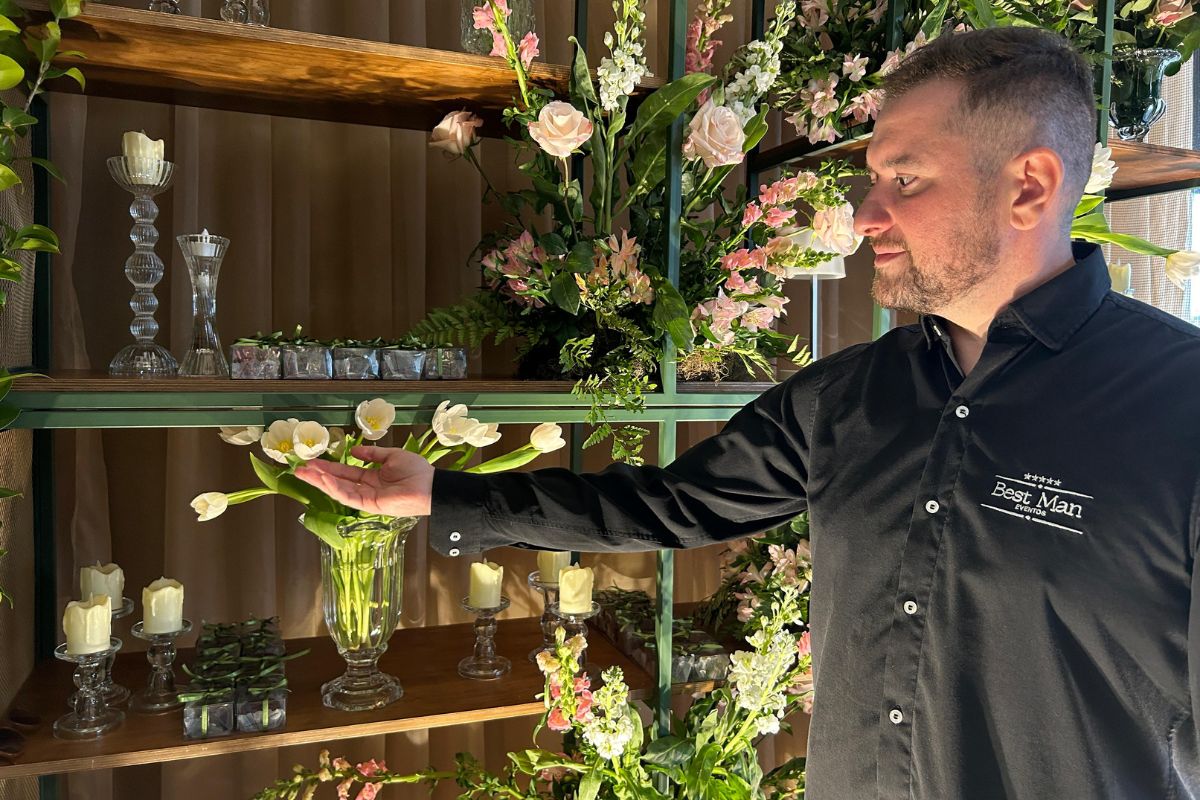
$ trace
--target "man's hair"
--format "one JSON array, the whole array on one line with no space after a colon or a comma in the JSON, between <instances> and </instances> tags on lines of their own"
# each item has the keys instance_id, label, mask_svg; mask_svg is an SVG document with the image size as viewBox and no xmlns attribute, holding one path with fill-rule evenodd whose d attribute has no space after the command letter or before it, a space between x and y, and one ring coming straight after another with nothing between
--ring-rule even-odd
<instances>
[{"instance_id":1,"label":"man's hair","mask_svg":"<svg viewBox=\"0 0 1200 800\"><path fill-rule=\"evenodd\" d=\"M1006 161L1032 147L1045 146L1058 153L1064 164L1065 175L1062 189L1067 223L1090 175L1097 125L1092 69L1064 38L1047 30L1027 27L1000 27L955 34L948 31L904 60L884 81L885 103L931 81L942 79L956 81L962 86L959 107L951 111L952 132L970 138L977 157L976 168L982 180L991 180Z\"/></svg>"}]
</instances>

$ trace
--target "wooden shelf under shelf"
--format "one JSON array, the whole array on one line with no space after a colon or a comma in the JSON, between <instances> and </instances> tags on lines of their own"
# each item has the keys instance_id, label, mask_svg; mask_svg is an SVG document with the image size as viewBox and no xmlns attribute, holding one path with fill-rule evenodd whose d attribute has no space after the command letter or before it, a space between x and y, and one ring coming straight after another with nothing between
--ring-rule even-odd
<instances>
[{"instance_id":1,"label":"wooden shelf under shelf","mask_svg":"<svg viewBox=\"0 0 1200 800\"><path fill-rule=\"evenodd\" d=\"M474 640L472 624L397 630L379 667L400 679L406 695L393 705L377 711L349 713L324 708L320 698L320 684L341 674L345 668L329 637L289 641L290 650L312 648L312 652L288 665L289 693L286 727L278 731L196 740L183 739L181 711L152 717L127 712L123 726L98 740L80 742L53 738L52 723L66 711L66 699L73 688L70 664L60 661L38 664L12 705L41 717L40 727L29 733L23 753L7 763L0 756L0 779L111 768L255 750L539 714L544 706L535 696L543 689L542 677L526 655L542 641L539 618L500 619L496 641L498 652L512 661L512 673L499 680L486 682L463 679L457 673L457 661L469 654ZM645 699L653 693L653 678L597 634L589 637L589 665L621 667L634 698ZM113 679L134 690L143 686L149 670L144 653L129 653L117 657ZM191 662L191 650L181 650L177 664Z\"/></svg>"},{"instance_id":2,"label":"wooden shelf under shelf","mask_svg":"<svg viewBox=\"0 0 1200 800\"><path fill-rule=\"evenodd\" d=\"M232 23L216 20L115 7L91 2L80 16L62 22L62 49L83 51L87 59L63 58L60 64L79 66L85 73L89 95L281 116L422 130L429 130L449 111L467 108L485 118L487 134L502 135L499 113L519 92L513 73L502 59L455 52ZM569 68L536 62L528 70L533 82L564 96L568 88ZM53 90L76 91L70 80L52 83ZM29 1L28 5L45 9L45 2ZM647 81L648 88L661 84L657 81Z\"/></svg>"},{"instance_id":3,"label":"wooden shelf under shelf","mask_svg":"<svg viewBox=\"0 0 1200 800\"><path fill-rule=\"evenodd\" d=\"M1106 195L1110 202L1200 186L1200 151L1118 140L1109 141L1117 167L1113 183ZM765 170L784 164L799 167L813 168L826 159L845 158L860 166L865 165L865 153L870 137L869 133L858 137L814 149L806 140L797 139L752 155L750 162L752 169Z\"/></svg>"}]
</instances>

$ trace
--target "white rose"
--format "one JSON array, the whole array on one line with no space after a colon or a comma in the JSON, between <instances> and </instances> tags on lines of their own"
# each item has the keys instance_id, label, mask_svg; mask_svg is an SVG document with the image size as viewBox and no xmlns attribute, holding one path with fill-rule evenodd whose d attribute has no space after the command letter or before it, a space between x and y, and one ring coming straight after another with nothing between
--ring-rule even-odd
<instances>
[{"instance_id":1,"label":"white rose","mask_svg":"<svg viewBox=\"0 0 1200 800\"><path fill-rule=\"evenodd\" d=\"M1094 195L1106 190L1112 183L1117 167L1112 159L1112 151L1110 147L1103 147L1098 141L1095 145L1093 160L1089 179L1084 190L1085 194Z\"/></svg>"},{"instance_id":2,"label":"white rose","mask_svg":"<svg viewBox=\"0 0 1200 800\"><path fill-rule=\"evenodd\" d=\"M197 496L192 500L190 505L198 513L198 522L208 521L221 515L228 508L228 499L226 494L219 492L207 492Z\"/></svg>"},{"instance_id":3,"label":"white rose","mask_svg":"<svg viewBox=\"0 0 1200 800\"><path fill-rule=\"evenodd\" d=\"M689 159L700 158L708 168L741 163L744 157L745 134L740 120L733 111L725 107L715 105L711 99L702 106L689 125L688 135L683 148L683 155Z\"/></svg>"},{"instance_id":4,"label":"white rose","mask_svg":"<svg viewBox=\"0 0 1200 800\"><path fill-rule=\"evenodd\" d=\"M220 426L220 438L227 443L242 446L252 445L256 443L260 440L263 433L263 426Z\"/></svg>"},{"instance_id":5,"label":"white rose","mask_svg":"<svg viewBox=\"0 0 1200 800\"><path fill-rule=\"evenodd\" d=\"M264 452L267 456L280 463L288 464L287 454L293 451L292 435L299 424L298 420L294 418L272 422L260 440Z\"/></svg>"},{"instance_id":6,"label":"white rose","mask_svg":"<svg viewBox=\"0 0 1200 800\"><path fill-rule=\"evenodd\" d=\"M861 244L862 239L854 230L854 210L851 204L845 203L838 206L819 210L814 214L812 227L814 232L813 245L828 252L844 255L853 254Z\"/></svg>"},{"instance_id":7,"label":"white rose","mask_svg":"<svg viewBox=\"0 0 1200 800\"><path fill-rule=\"evenodd\" d=\"M562 436L562 428L557 424L549 422L538 425L532 432L530 438L530 444L537 450L543 453L553 452L564 447L566 443Z\"/></svg>"},{"instance_id":8,"label":"white rose","mask_svg":"<svg viewBox=\"0 0 1200 800\"><path fill-rule=\"evenodd\" d=\"M294 430L292 439L294 452L300 458L306 461L319 457L328 449L330 438L329 431L319 423L311 421L306 421L299 424Z\"/></svg>"},{"instance_id":9,"label":"white rose","mask_svg":"<svg viewBox=\"0 0 1200 800\"><path fill-rule=\"evenodd\" d=\"M396 407L381 398L376 398L369 401L364 401L357 406L355 416L356 423L362 432L365 439L372 441L377 441L385 436L396 418Z\"/></svg>"},{"instance_id":10,"label":"white rose","mask_svg":"<svg viewBox=\"0 0 1200 800\"><path fill-rule=\"evenodd\" d=\"M497 423L484 424L480 423L478 427L470 432L466 437L467 444L477 447L484 447L493 444L501 438L502 434L499 433Z\"/></svg>"},{"instance_id":11,"label":"white rose","mask_svg":"<svg viewBox=\"0 0 1200 800\"><path fill-rule=\"evenodd\" d=\"M475 132L482 124L482 120L475 115L464 110L448 113L430 134L429 146L443 150L452 155L461 155L479 140Z\"/></svg>"},{"instance_id":12,"label":"white rose","mask_svg":"<svg viewBox=\"0 0 1200 800\"><path fill-rule=\"evenodd\" d=\"M464 443L471 439L480 440L486 435L488 427L477 420L466 416L468 407L460 403L449 408L449 401L443 401L436 410L431 426L440 444L446 447L454 447Z\"/></svg>"},{"instance_id":13,"label":"white rose","mask_svg":"<svg viewBox=\"0 0 1200 800\"><path fill-rule=\"evenodd\" d=\"M592 136L593 125L582 113L569 103L561 101L553 101L545 106L541 111L536 122L531 122L528 127L530 135L543 150L552 156L559 158L566 158Z\"/></svg>"},{"instance_id":14,"label":"white rose","mask_svg":"<svg viewBox=\"0 0 1200 800\"><path fill-rule=\"evenodd\" d=\"M1166 258L1165 274L1168 279L1178 288L1183 290L1185 281L1200 274L1200 252L1188 251L1178 251Z\"/></svg>"}]
</instances>

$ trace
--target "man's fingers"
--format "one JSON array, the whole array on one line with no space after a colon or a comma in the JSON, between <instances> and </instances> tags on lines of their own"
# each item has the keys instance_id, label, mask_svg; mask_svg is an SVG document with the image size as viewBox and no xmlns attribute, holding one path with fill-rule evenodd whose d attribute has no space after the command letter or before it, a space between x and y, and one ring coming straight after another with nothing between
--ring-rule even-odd
<instances>
[{"instance_id":1,"label":"man's fingers","mask_svg":"<svg viewBox=\"0 0 1200 800\"><path fill-rule=\"evenodd\" d=\"M351 454L355 457L361 460L374 463L381 463L385 462L390 454L396 451L396 448L391 448L366 445L359 445L351 448Z\"/></svg>"},{"instance_id":2,"label":"man's fingers","mask_svg":"<svg viewBox=\"0 0 1200 800\"><path fill-rule=\"evenodd\" d=\"M306 475L296 474L314 486L320 489L332 499L337 502L371 512L377 511L373 487L370 491L370 497L367 496L367 487L353 480L349 480L326 472L313 470Z\"/></svg>"},{"instance_id":3,"label":"man's fingers","mask_svg":"<svg viewBox=\"0 0 1200 800\"><path fill-rule=\"evenodd\" d=\"M362 482L368 474L368 470L355 466L319 459L315 459L296 469L295 475L302 478L311 471L334 476L353 482Z\"/></svg>"}]
</instances>

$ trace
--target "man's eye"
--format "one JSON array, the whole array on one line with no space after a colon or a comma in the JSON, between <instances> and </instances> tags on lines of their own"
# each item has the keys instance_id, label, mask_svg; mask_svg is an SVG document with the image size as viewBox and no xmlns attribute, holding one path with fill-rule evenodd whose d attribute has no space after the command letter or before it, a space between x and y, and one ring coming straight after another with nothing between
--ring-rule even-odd
<instances>
[{"instance_id":1,"label":"man's eye","mask_svg":"<svg viewBox=\"0 0 1200 800\"><path fill-rule=\"evenodd\" d=\"M911 176L897 176L895 179L897 183L901 188L905 188L909 186L916 179Z\"/></svg>"}]
</instances>

